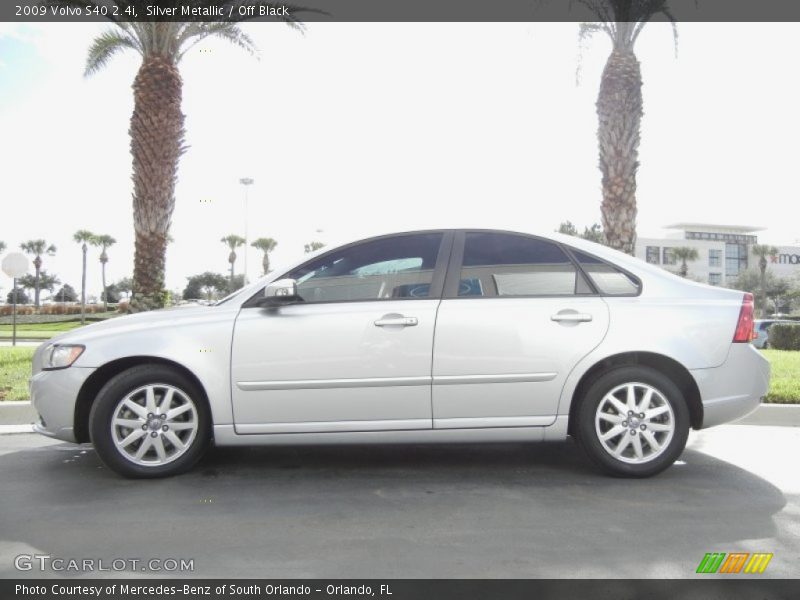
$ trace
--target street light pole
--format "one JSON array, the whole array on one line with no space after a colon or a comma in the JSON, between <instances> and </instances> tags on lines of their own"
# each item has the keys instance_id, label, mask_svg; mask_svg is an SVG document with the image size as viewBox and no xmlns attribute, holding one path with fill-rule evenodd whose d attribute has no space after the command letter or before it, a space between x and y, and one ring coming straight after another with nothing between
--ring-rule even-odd
<instances>
[{"instance_id":1,"label":"street light pole","mask_svg":"<svg viewBox=\"0 0 800 600\"><path fill-rule=\"evenodd\" d=\"M12 330L12 346L16 346L17 317L17 304L18 300L17 283L16 277L12 278L13 284L13 314L12 323L13 321Z\"/></svg>"},{"instance_id":2,"label":"street light pole","mask_svg":"<svg viewBox=\"0 0 800 600\"><path fill-rule=\"evenodd\" d=\"M245 240L244 257L244 261L243 282L246 286L248 282L248 263L247 259L248 255L248 245L249 241L248 236L248 189L255 181L251 178L240 178L239 183L243 185L245 190L244 201L244 236Z\"/></svg>"}]
</instances>

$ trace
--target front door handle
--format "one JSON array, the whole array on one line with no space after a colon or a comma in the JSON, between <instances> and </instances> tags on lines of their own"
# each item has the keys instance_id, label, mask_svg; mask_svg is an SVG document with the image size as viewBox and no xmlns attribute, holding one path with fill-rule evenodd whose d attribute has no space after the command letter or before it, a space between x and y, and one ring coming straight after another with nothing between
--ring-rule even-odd
<instances>
[{"instance_id":1,"label":"front door handle","mask_svg":"<svg viewBox=\"0 0 800 600\"><path fill-rule=\"evenodd\" d=\"M381 318L373 322L376 327L401 327L416 326L419 320L415 317L408 317L401 315L390 314L392 315L385 315Z\"/></svg>"},{"instance_id":2,"label":"front door handle","mask_svg":"<svg viewBox=\"0 0 800 600\"><path fill-rule=\"evenodd\" d=\"M573 323L588 322L592 321L592 315L586 313L568 312L560 312L551 316L551 320L557 322L564 322Z\"/></svg>"}]
</instances>

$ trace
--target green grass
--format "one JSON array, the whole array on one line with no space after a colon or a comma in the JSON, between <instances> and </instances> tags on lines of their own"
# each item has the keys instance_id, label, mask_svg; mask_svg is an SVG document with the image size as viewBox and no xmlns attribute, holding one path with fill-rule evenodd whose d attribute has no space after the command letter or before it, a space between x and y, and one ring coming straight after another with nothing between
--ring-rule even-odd
<instances>
[{"instance_id":1,"label":"green grass","mask_svg":"<svg viewBox=\"0 0 800 600\"><path fill-rule=\"evenodd\" d=\"M31 362L35 347L0 347L0 401L7 400L29 400L28 389L28 379L31 375Z\"/></svg>"},{"instance_id":2,"label":"green grass","mask_svg":"<svg viewBox=\"0 0 800 600\"><path fill-rule=\"evenodd\" d=\"M789 351L769 349L761 351L770 362L771 370L770 390L765 401L771 403L785 403L800 404L800 351Z\"/></svg>"},{"instance_id":3,"label":"green grass","mask_svg":"<svg viewBox=\"0 0 800 600\"><path fill-rule=\"evenodd\" d=\"M784 351L768 349L762 351L766 358L770 361L772 369L770 389L766 402L771 403L785 403L800 404L800 351ZM28 347L0 347L0 400L24 400L28 399L27 381L31 373L31 364L34 348Z\"/></svg>"},{"instance_id":4,"label":"green grass","mask_svg":"<svg viewBox=\"0 0 800 600\"><path fill-rule=\"evenodd\" d=\"M48 339L60 333L75 329L81 326L79 319L78 321L69 321L49 323L26 323L17 325L17 337L23 339ZM6 325L0 325L0 339L11 339L13 329L12 325Z\"/></svg>"}]
</instances>

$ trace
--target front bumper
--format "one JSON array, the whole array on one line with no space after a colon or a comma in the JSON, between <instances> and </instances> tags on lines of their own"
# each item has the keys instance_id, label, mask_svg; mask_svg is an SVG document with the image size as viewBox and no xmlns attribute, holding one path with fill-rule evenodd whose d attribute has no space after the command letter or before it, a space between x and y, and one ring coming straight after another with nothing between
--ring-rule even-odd
<instances>
[{"instance_id":1,"label":"front bumper","mask_svg":"<svg viewBox=\"0 0 800 600\"><path fill-rule=\"evenodd\" d=\"M691 373L697 382L704 409L702 429L739 419L751 413L759 406L769 389L770 365L761 353L750 344L733 343L725 362L717 368L691 370Z\"/></svg>"},{"instance_id":2,"label":"front bumper","mask_svg":"<svg viewBox=\"0 0 800 600\"><path fill-rule=\"evenodd\" d=\"M73 367L50 371L39 371L30 379L29 384L32 405L40 417L40 421L33 426L35 431L47 436L70 442L76 442L74 431L75 406L79 391L86 380L96 369L92 368Z\"/></svg>"}]
</instances>

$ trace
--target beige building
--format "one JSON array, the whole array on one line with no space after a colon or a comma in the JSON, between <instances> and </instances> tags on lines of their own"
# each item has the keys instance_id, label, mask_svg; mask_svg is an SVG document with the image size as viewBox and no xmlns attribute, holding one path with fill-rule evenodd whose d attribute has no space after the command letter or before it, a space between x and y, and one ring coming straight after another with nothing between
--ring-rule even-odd
<instances>
[{"instance_id":1,"label":"beige building","mask_svg":"<svg viewBox=\"0 0 800 600\"><path fill-rule=\"evenodd\" d=\"M638 238L635 253L637 257L649 263L659 265L668 270L677 272L681 265L672 254L672 248L683 246L697 248L699 256L697 260L688 262L689 277L714 285L730 285L742 271L758 267L759 257L752 254L752 246L759 243L756 233L764 229L747 226L719 225L696 223L677 223L666 228L675 232L665 238ZM800 246L776 246L780 253L773 259L769 258L769 270L779 277L797 281L800 276Z\"/></svg>"}]
</instances>

